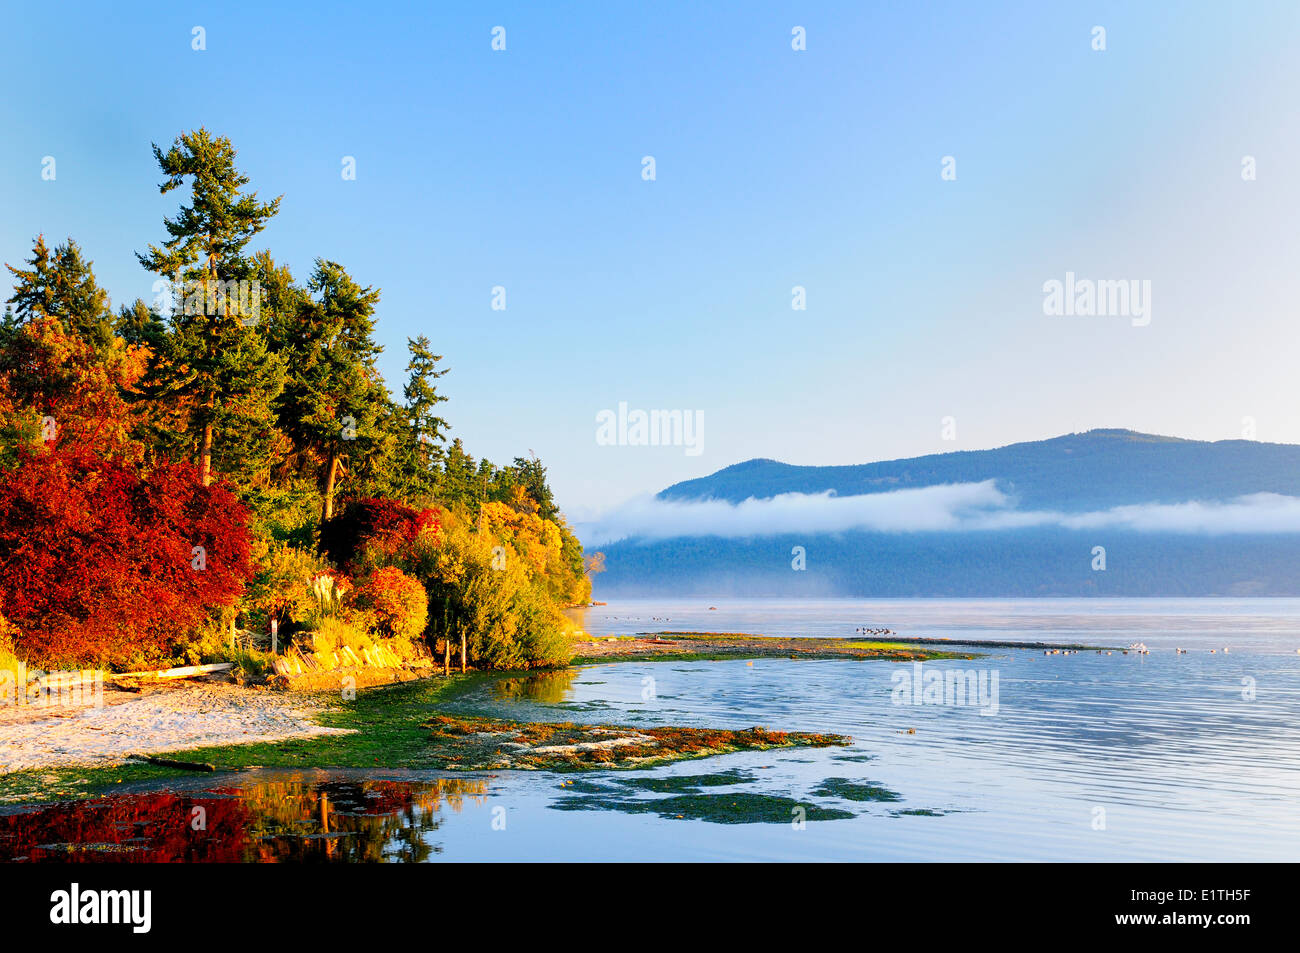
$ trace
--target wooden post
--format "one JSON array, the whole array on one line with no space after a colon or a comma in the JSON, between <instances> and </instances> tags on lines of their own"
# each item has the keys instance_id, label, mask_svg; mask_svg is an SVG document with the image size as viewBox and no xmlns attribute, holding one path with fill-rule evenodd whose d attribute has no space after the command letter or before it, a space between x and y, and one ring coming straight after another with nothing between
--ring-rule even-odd
<instances>
[{"instance_id":1,"label":"wooden post","mask_svg":"<svg viewBox=\"0 0 1300 953\"><path fill-rule=\"evenodd\" d=\"M236 637L236 618L232 615L230 634L230 646L232 653L235 649Z\"/></svg>"},{"instance_id":2,"label":"wooden post","mask_svg":"<svg viewBox=\"0 0 1300 953\"><path fill-rule=\"evenodd\" d=\"M466 672L466 634L462 628L460 631L460 665L462 674Z\"/></svg>"},{"instance_id":3,"label":"wooden post","mask_svg":"<svg viewBox=\"0 0 1300 953\"><path fill-rule=\"evenodd\" d=\"M271 650L273 654L278 653L278 619L273 617L271 620Z\"/></svg>"},{"instance_id":4,"label":"wooden post","mask_svg":"<svg viewBox=\"0 0 1300 953\"><path fill-rule=\"evenodd\" d=\"M444 598L444 610L442 624L442 635L445 642L450 638L449 602L449 599ZM436 638L434 648L436 649Z\"/></svg>"},{"instance_id":5,"label":"wooden post","mask_svg":"<svg viewBox=\"0 0 1300 953\"><path fill-rule=\"evenodd\" d=\"M450 652L450 631L444 634L444 677L449 676Z\"/></svg>"}]
</instances>

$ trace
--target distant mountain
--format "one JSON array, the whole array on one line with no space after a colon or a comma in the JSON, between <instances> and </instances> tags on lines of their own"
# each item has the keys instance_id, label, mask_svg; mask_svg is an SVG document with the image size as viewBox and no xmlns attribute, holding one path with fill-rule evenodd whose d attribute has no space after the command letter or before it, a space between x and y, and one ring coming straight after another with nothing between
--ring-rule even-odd
<instances>
[{"instance_id":1,"label":"distant mountain","mask_svg":"<svg viewBox=\"0 0 1300 953\"><path fill-rule=\"evenodd\" d=\"M684 501L714 499L737 503L749 498L766 499L782 493L818 493L830 490L841 496L867 494L942 484L997 480L999 488L1015 497L1021 508L1076 512L1139 503L1176 503L1191 500L1223 500L1261 491L1300 496L1300 446L1239 440L1205 442L1113 429L1101 429L1039 441L1018 443L991 450L951 452L883 462L844 466L796 466L768 459L755 459L729 466L710 475L672 485L658 494L658 499Z\"/></svg>"},{"instance_id":2,"label":"distant mountain","mask_svg":"<svg viewBox=\"0 0 1300 953\"><path fill-rule=\"evenodd\" d=\"M714 594L795 596L1300 595L1300 532L1199 533L1037 525L1005 529L889 532L868 530L747 536L679 535L665 539L628 538L605 546L607 572L596 578L597 597L622 594ZM766 500L782 494L834 494L841 497L993 480L1017 510L1077 514L1143 504L1217 503L1263 492L1300 498L1300 446L1237 440L1204 442L1118 430L1095 430L983 451L962 451L852 466L797 466L766 459L753 459L665 489L655 499L673 503ZM792 548L806 552L806 570L793 570ZM1094 546L1106 547L1106 569L1095 569Z\"/></svg>"}]
</instances>

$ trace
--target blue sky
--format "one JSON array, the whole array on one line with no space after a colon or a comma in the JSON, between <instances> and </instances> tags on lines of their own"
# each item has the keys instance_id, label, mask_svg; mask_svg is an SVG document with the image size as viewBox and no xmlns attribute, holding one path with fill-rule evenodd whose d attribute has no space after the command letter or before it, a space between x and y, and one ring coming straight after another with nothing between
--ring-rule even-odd
<instances>
[{"instance_id":1,"label":"blue sky","mask_svg":"<svg viewBox=\"0 0 1300 953\"><path fill-rule=\"evenodd\" d=\"M383 292L378 333L389 383L400 390L407 335L427 334L446 359L446 413L472 453L502 462L533 449L548 465L562 505L579 520L630 497L758 455L807 464L849 463L1002 444L1106 425L1207 439L1236 438L1252 416L1260 439L1300 443L1297 231L1299 139L1293 116L1300 82L1296 4L1178 4L1174 11L1120 4L590 4L576 5L254 4L60 5L12 5L0 43L0 260L18 264L37 233L80 241L116 303L150 295L151 280L132 253L161 238L176 195L161 196L150 148L200 124L232 139L259 193L286 197L262 242L304 279L316 255L331 258ZM1042 284L1070 271L1084 278L1150 280L1151 324L1136 328L1124 317L1044 316ZM631 407L701 411L704 448L598 446L595 415L624 401ZM791 310L793 286L807 288L807 311ZM341 179L342 156L356 157L356 181ZM942 157L956 158L956 181L940 179ZM806 28L807 50L791 50L792 27ZM1242 181L1241 161L1254 155L1258 179ZM1090 48L1095 25L1106 27L1106 51ZM496 285L506 287L506 311L489 307ZM193 26L205 28L207 50L191 49ZM496 25L506 28L506 51L490 49ZM55 181L40 178L45 155L57 160ZM956 440L941 439L941 420L956 418ZM657 180L642 180L645 155L655 157Z\"/></svg>"}]
</instances>

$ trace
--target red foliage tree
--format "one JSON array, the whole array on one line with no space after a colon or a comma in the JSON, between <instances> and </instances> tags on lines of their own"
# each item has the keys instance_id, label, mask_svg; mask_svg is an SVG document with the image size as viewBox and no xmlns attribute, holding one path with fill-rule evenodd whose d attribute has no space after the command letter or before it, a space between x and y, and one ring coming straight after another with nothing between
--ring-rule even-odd
<instances>
[{"instance_id":1,"label":"red foliage tree","mask_svg":"<svg viewBox=\"0 0 1300 953\"><path fill-rule=\"evenodd\" d=\"M68 330L55 318L38 316L7 337L0 358L0 434L12 445L38 445L42 443L66 443L91 448L104 457L137 461L143 457L144 447L130 436L132 419L142 411L128 400L144 370L147 354L145 348L125 345L118 338L98 349ZM8 463L9 454L0 452L0 461Z\"/></svg>"},{"instance_id":2,"label":"red foliage tree","mask_svg":"<svg viewBox=\"0 0 1300 953\"><path fill-rule=\"evenodd\" d=\"M141 476L122 463L102 458L90 450L62 446L46 451L24 452L16 469L0 475L0 605L19 631L18 648L32 663L46 666L92 664L115 667L157 660L214 609L233 603L251 572L247 511L224 484L203 487L194 466L165 462Z\"/></svg>"},{"instance_id":3,"label":"red foliage tree","mask_svg":"<svg viewBox=\"0 0 1300 953\"><path fill-rule=\"evenodd\" d=\"M440 526L439 512L435 509L416 510L395 500L383 498L362 498L349 501L341 512L321 524L319 547L322 553L345 570L352 571L352 564L364 544L376 544L391 555L399 552L425 530L431 529L436 533Z\"/></svg>"}]
</instances>

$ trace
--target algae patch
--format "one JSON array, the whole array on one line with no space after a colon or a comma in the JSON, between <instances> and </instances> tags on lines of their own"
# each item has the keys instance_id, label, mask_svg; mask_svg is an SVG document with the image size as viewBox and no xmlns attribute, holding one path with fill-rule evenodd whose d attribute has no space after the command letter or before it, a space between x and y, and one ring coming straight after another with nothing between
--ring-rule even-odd
<instances>
[{"instance_id":1,"label":"algae patch","mask_svg":"<svg viewBox=\"0 0 1300 953\"><path fill-rule=\"evenodd\" d=\"M870 801L883 802L890 802L902 800L901 795L875 784L857 782L844 778L827 778L812 794L823 797L833 797L858 802Z\"/></svg>"},{"instance_id":2,"label":"algae patch","mask_svg":"<svg viewBox=\"0 0 1300 953\"><path fill-rule=\"evenodd\" d=\"M743 824L754 823L787 824L798 817L810 821L836 820L854 817L852 812L808 803L786 796L746 792L724 793L684 793L662 798L638 798L621 796L611 791L604 794L562 798L550 805L555 810L573 811L614 810L632 814L653 814L666 819L700 820L720 824Z\"/></svg>"},{"instance_id":3,"label":"algae patch","mask_svg":"<svg viewBox=\"0 0 1300 953\"><path fill-rule=\"evenodd\" d=\"M700 788L726 786L753 782L756 778L748 772L737 769L730 769L722 772L700 775L678 775L658 777L622 777L615 779L618 784L643 791L662 793L697 793Z\"/></svg>"},{"instance_id":4,"label":"algae patch","mask_svg":"<svg viewBox=\"0 0 1300 953\"><path fill-rule=\"evenodd\" d=\"M954 812L937 809L907 809L890 811L890 815L895 817L904 816L942 817Z\"/></svg>"},{"instance_id":5,"label":"algae patch","mask_svg":"<svg viewBox=\"0 0 1300 953\"><path fill-rule=\"evenodd\" d=\"M565 771L618 768L635 768L738 751L793 747L821 747L850 744L851 739L842 735L771 731L760 726L741 730L675 727L638 727L550 722L527 723L466 716L437 715L425 722L430 759L439 767L456 770L490 770L513 769Z\"/></svg>"}]
</instances>

